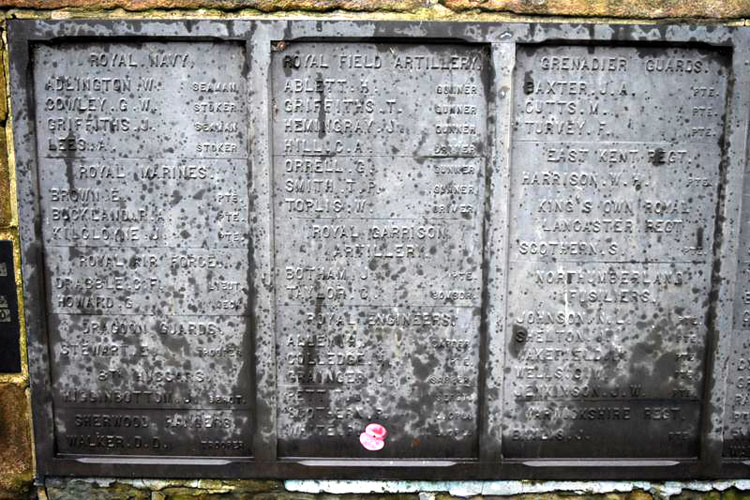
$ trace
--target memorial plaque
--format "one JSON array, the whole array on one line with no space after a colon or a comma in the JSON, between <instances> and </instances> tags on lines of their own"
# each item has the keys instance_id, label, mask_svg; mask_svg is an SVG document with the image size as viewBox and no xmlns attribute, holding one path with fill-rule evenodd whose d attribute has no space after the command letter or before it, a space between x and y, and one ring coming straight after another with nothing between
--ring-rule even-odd
<instances>
[{"instance_id":1,"label":"memorial plaque","mask_svg":"<svg viewBox=\"0 0 750 500\"><path fill-rule=\"evenodd\" d=\"M477 449L482 240L488 86L487 53L483 48L451 44L294 43L273 54L273 158L277 344L279 453L283 456L476 457ZM371 422L386 427L385 446L372 449L359 438Z\"/></svg>"},{"instance_id":2,"label":"memorial plaque","mask_svg":"<svg viewBox=\"0 0 750 500\"><path fill-rule=\"evenodd\" d=\"M724 415L724 446L723 453L728 459L750 459L750 226L750 176L746 176L744 186L742 200L742 215L740 221L740 238L738 249L737 281L735 290L731 345L728 369L726 396L726 407Z\"/></svg>"},{"instance_id":3,"label":"memorial plaque","mask_svg":"<svg viewBox=\"0 0 750 500\"><path fill-rule=\"evenodd\" d=\"M42 231L48 280L48 317L52 364L51 376L57 450L66 454L247 455L252 454L252 365L249 347L247 147L243 46L237 44L205 42L121 43L103 42L40 45L34 53L34 88L37 101L37 133Z\"/></svg>"},{"instance_id":4,"label":"memorial plaque","mask_svg":"<svg viewBox=\"0 0 750 500\"><path fill-rule=\"evenodd\" d=\"M511 167L509 282L516 284L508 293L505 397L508 423L504 437L504 452L509 457L687 457L698 455L709 295L711 283L713 240L719 184L729 59L721 52L699 49L552 45L519 47L514 83L514 122Z\"/></svg>"},{"instance_id":5,"label":"memorial plaque","mask_svg":"<svg viewBox=\"0 0 750 500\"><path fill-rule=\"evenodd\" d=\"M18 302L14 269L13 241L2 240L0 244L0 373L17 373L21 371L21 354L19 342L20 338L20 323L18 313Z\"/></svg>"},{"instance_id":6,"label":"memorial plaque","mask_svg":"<svg viewBox=\"0 0 750 500\"><path fill-rule=\"evenodd\" d=\"M745 164L750 96L750 30L728 27L250 20L176 21L10 21L8 27L19 219L37 463L40 476L410 479L679 479L747 476L750 414L750 185ZM0 255L0 281L13 289L12 254ZM1 291L12 314L14 293ZM6 342L0 306L0 343Z\"/></svg>"}]
</instances>

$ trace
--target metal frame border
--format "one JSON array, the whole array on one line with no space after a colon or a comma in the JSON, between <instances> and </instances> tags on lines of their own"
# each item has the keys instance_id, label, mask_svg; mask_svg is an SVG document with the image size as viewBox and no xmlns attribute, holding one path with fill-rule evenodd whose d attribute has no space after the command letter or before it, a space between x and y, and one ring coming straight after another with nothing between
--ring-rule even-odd
<instances>
[{"instance_id":1,"label":"metal frame border","mask_svg":"<svg viewBox=\"0 0 750 500\"><path fill-rule=\"evenodd\" d=\"M750 476L750 461L728 461L721 458L726 368L731 351L732 319L742 194L747 148L747 124L750 100L750 30L710 25L636 25L449 22L290 20L8 20L13 131L15 144L26 318L38 476L77 475L117 477L238 478L447 479L688 479ZM389 39L480 44L490 47L494 81L489 128L491 134L489 208L485 214L485 272L496 285L486 292L485 342L488 362L480 392L485 394L480 432L480 459L474 462L392 461L341 461L279 459L276 455L276 417L273 297L271 195L271 134L269 121L271 42L344 40L351 41ZM54 456L53 416L44 289L44 271L33 98L31 47L34 43L58 41L87 41L109 37L169 40L225 40L245 43L248 71L251 192L257 221L251 228L254 308L256 387L254 454L252 459L93 456L61 457ZM554 43L634 43L701 44L732 50L732 70L726 116L721 188L717 223L708 338L700 456L698 460L502 460L500 443L502 392L502 361L505 275L504 264L507 247L511 90L516 44Z\"/></svg>"}]
</instances>

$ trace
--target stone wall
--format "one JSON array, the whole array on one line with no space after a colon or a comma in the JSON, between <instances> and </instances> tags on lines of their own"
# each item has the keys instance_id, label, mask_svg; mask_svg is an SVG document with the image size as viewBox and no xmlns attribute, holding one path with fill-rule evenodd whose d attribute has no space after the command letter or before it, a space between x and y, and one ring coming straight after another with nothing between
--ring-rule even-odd
<instances>
[{"instance_id":1,"label":"stone wall","mask_svg":"<svg viewBox=\"0 0 750 500\"><path fill-rule=\"evenodd\" d=\"M33 475L33 466L28 372L25 354L25 336L22 332L22 360L23 366L21 374L0 374L0 497L27 496L32 487ZM16 281L19 292L19 311L23 327L23 306L21 294L21 282L16 199L15 194L15 173L12 157L7 81L8 68L5 41L5 28L3 19L2 31L3 41L0 47L0 59L2 63L2 70L0 74L0 240L13 240L15 257ZM3 11L3 17L8 14Z\"/></svg>"},{"instance_id":2,"label":"stone wall","mask_svg":"<svg viewBox=\"0 0 750 500\"><path fill-rule=\"evenodd\" d=\"M43 497L63 500L125 498L143 500L184 500L192 498L271 500L486 500L494 499L527 500L653 500L657 499L688 500L706 499L719 500L749 500L750 496L746 482L704 483L684 484L677 483L655 484L648 483L606 482L577 483L573 482L524 483L512 481L502 482L461 482L349 481L295 481L283 483L279 481L163 481L88 479L51 479L36 491Z\"/></svg>"},{"instance_id":3,"label":"stone wall","mask_svg":"<svg viewBox=\"0 0 750 500\"><path fill-rule=\"evenodd\" d=\"M7 65L5 20L15 18L219 18L294 17L426 20L574 22L682 22L746 25L750 22L750 0L181 0L0 0L0 169L0 238L13 240L16 254L16 282L21 282L14 166L10 125L12 118L8 108ZM508 495L518 499L545 498L643 500L653 498L693 498L750 499L747 482L701 483L675 486L636 483L568 485L550 482L537 489L524 488L525 483L515 482L512 486L472 483L470 488L456 483L403 483L376 486L341 484L332 490L314 482L301 489L280 481L144 481L69 479L48 480L46 484L34 484L27 362L24 351L22 372L18 374L0 374L0 498L27 498L31 497L71 499L128 498L140 499L217 498L250 498L259 500L306 499L341 499L446 500L456 498L497 498ZM344 488L347 494L327 493ZM21 346L25 352L25 336L23 331ZM19 295L19 305L23 310L23 298Z\"/></svg>"}]
</instances>

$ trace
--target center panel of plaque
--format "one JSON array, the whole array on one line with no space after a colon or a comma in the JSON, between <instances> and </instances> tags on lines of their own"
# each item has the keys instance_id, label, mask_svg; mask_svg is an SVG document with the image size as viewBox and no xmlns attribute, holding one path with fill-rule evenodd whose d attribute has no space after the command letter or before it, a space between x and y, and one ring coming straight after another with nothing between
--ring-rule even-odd
<instances>
[{"instance_id":1,"label":"center panel of plaque","mask_svg":"<svg viewBox=\"0 0 750 500\"><path fill-rule=\"evenodd\" d=\"M723 52L692 47L519 46L514 79L514 126L512 142L510 247L506 342L505 408L509 421L503 436L503 454L510 458L597 457L647 458L699 456L699 449L708 309L729 61Z\"/></svg>"},{"instance_id":2,"label":"center panel of plaque","mask_svg":"<svg viewBox=\"0 0 750 500\"><path fill-rule=\"evenodd\" d=\"M248 165L243 44L218 42L95 42L40 45L34 49L34 64L39 185L47 292L56 452L61 455L224 456L251 456L253 431L249 288Z\"/></svg>"},{"instance_id":3,"label":"center panel of plaque","mask_svg":"<svg viewBox=\"0 0 750 500\"><path fill-rule=\"evenodd\" d=\"M488 59L485 48L458 44L349 43L292 43L272 54L274 238L278 415L278 454L283 457L476 458L478 454L479 365L482 273L482 224L487 142ZM387 433L384 439L365 433L368 424L379 424Z\"/></svg>"}]
</instances>

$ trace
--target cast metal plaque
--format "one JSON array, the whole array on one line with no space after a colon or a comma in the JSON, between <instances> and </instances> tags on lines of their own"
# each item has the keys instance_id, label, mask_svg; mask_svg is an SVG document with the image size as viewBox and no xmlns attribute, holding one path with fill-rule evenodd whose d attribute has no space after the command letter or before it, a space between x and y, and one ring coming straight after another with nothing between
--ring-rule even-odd
<instances>
[{"instance_id":1,"label":"cast metal plaque","mask_svg":"<svg viewBox=\"0 0 750 500\"><path fill-rule=\"evenodd\" d=\"M488 64L486 49L460 45L296 43L274 53L272 64L274 158L273 162L278 390L279 454L295 456L372 456L358 439L370 422L387 429L386 445L379 454L388 457L477 457L482 225L487 134Z\"/></svg>"},{"instance_id":2,"label":"cast metal plaque","mask_svg":"<svg viewBox=\"0 0 750 500\"><path fill-rule=\"evenodd\" d=\"M56 450L61 454L250 455L252 431L250 353L249 349L247 152L245 87L242 75L245 55L241 45L226 43L142 42L134 43L89 42L37 46L33 53L42 232L45 256L52 392L55 415Z\"/></svg>"},{"instance_id":3,"label":"cast metal plaque","mask_svg":"<svg viewBox=\"0 0 750 500\"><path fill-rule=\"evenodd\" d=\"M750 233L750 178L745 177L742 199L742 211L740 219L740 237L737 252L737 278L731 326L733 330L728 367L726 394L726 409L724 415L724 442L723 453L725 457L732 459L750 459L750 363L750 304Z\"/></svg>"},{"instance_id":4,"label":"cast metal plaque","mask_svg":"<svg viewBox=\"0 0 750 500\"><path fill-rule=\"evenodd\" d=\"M39 474L157 477L526 478L640 478L747 477L748 461L747 229L745 158L750 83L744 61L750 59L748 31L727 27L568 25L315 21L9 21L12 98L26 313Z\"/></svg>"},{"instance_id":5,"label":"cast metal plaque","mask_svg":"<svg viewBox=\"0 0 750 500\"><path fill-rule=\"evenodd\" d=\"M720 53L695 49L552 45L519 49L514 80L514 118L511 160L509 281L519 285L508 291L505 403L510 419L504 438L506 455L520 457L695 457L698 453L708 297L711 285L714 212L717 202L729 59ZM591 447L606 439L607 447Z\"/></svg>"},{"instance_id":6,"label":"cast metal plaque","mask_svg":"<svg viewBox=\"0 0 750 500\"><path fill-rule=\"evenodd\" d=\"M20 323L18 313L18 302L15 278L13 245L12 241L4 240L0 242L0 373L17 373L21 371L20 328Z\"/></svg>"}]
</instances>

